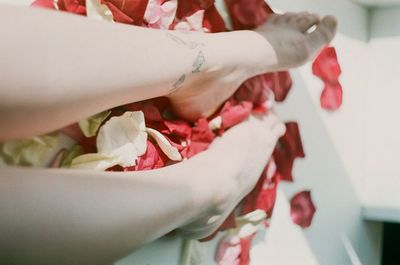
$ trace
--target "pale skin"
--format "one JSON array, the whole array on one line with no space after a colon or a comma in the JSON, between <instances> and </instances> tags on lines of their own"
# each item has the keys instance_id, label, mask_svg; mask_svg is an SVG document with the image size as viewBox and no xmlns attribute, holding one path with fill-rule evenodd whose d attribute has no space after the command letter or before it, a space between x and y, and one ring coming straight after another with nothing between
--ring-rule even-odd
<instances>
[{"instance_id":1,"label":"pale skin","mask_svg":"<svg viewBox=\"0 0 400 265\"><path fill-rule=\"evenodd\" d=\"M0 6L0 30L2 37L0 57L0 118L2 126L0 141L30 137L55 130L101 111L123 104L161 96L170 97L178 115L190 120L209 115L236 90L243 81L257 74L298 66L310 59L335 36L336 20L332 17L321 18L309 13L276 15L258 30L213 34L168 32L89 20L81 17L47 11ZM155 171L126 173L8 168L0 168L0 261L18 264L86 264L109 264L142 245L155 239L178 227L184 236L197 238L212 233L241 199L253 188L278 139L284 132L284 127L272 113L263 118L253 117L230 130L212 144L208 150L187 161ZM317 29L310 34L306 31L315 24Z\"/></svg>"}]
</instances>

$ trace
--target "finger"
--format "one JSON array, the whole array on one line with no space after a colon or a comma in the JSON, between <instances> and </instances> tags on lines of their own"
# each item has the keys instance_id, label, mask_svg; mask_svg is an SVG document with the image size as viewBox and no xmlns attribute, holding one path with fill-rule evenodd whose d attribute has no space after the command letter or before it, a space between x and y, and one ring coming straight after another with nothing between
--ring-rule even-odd
<instances>
[{"instance_id":1,"label":"finger","mask_svg":"<svg viewBox=\"0 0 400 265\"><path fill-rule=\"evenodd\" d=\"M296 19L295 25L300 31L304 33L308 31L311 27L319 23L320 21L320 17L316 14L307 14L309 15L298 16Z\"/></svg>"},{"instance_id":2,"label":"finger","mask_svg":"<svg viewBox=\"0 0 400 265\"><path fill-rule=\"evenodd\" d=\"M335 35L337 26L337 21L335 17L331 16L325 16L317 26L317 28L307 36L308 40L309 40L311 49L313 53L315 53L321 49L323 47L330 43Z\"/></svg>"}]
</instances>

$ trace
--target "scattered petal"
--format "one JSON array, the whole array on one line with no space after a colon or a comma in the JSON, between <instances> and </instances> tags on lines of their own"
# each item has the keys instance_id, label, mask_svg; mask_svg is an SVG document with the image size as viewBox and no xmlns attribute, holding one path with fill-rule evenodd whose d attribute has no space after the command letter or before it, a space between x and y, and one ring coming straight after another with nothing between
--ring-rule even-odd
<instances>
[{"instance_id":1,"label":"scattered petal","mask_svg":"<svg viewBox=\"0 0 400 265\"><path fill-rule=\"evenodd\" d=\"M119 164L120 162L117 157L106 156L106 155L95 153L91 153L87 154L81 155L73 159L71 162L70 168L75 169L87 169L103 171L109 168Z\"/></svg>"},{"instance_id":2,"label":"scattered petal","mask_svg":"<svg viewBox=\"0 0 400 265\"><path fill-rule=\"evenodd\" d=\"M293 181L292 171L294 160L297 158L301 158L305 157L298 125L296 122L289 122L285 124L286 126L286 131L285 135L280 138L274 151L273 155L275 162L277 166L277 170L282 180L289 181Z\"/></svg>"},{"instance_id":3,"label":"scattered petal","mask_svg":"<svg viewBox=\"0 0 400 265\"><path fill-rule=\"evenodd\" d=\"M316 211L316 209L312 201L310 191L303 191L294 195L290 201L291 207L291 215L293 222L303 228L306 228L310 226L314 215Z\"/></svg>"},{"instance_id":4,"label":"scattered petal","mask_svg":"<svg viewBox=\"0 0 400 265\"><path fill-rule=\"evenodd\" d=\"M251 102L244 101L239 104L234 105L231 101L227 101L222 108L220 113L222 121L222 127L223 129L227 129L232 127L244 121L245 120L250 116L253 105Z\"/></svg>"},{"instance_id":5,"label":"scattered petal","mask_svg":"<svg viewBox=\"0 0 400 265\"><path fill-rule=\"evenodd\" d=\"M102 4L100 0L86 0L86 7L87 17L94 19L107 21L111 22L115 21L114 20L111 10L104 4Z\"/></svg>"},{"instance_id":6,"label":"scattered petal","mask_svg":"<svg viewBox=\"0 0 400 265\"><path fill-rule=\"evenodd\" d=\"M140 26L143 24L144 15L148 4L148 0L131 0L127 1L115 0L101 0L101 3L106 5L112 13L115 21L118 22L128 24L132 24Z\"/></svg>"},{"instance_id":7,"label":"scattered petal","mask_svg":"<svg viewBox=\"0 0 400 265\"><path fill-rule=\"evenodd\" d=\"M313 62L312 66L312 70L313 74L321 79L326 82L333 83L337 83L341 73L341 69L338 61L336 51L334 47L325 47L320 53Z\"/></svg>"},{"instance_id":8,"label":"scattered petal","mask_svg":"<svg viewBox=\"0 0 400 265\"><path fill-rule=\"evenodd\" d=\"M96 144L98 153L110 157L118 157L119 165L126 167L132 166L136 164L135 162L137 158L146 152L147 136L143 112L138 111L136 112L126 112L121 116L115 116L109 119L99 130Z\"/></svg>"},{"instance_id":9,"label":"scattered petal","mask_svg":"<svg viewBox=\"0 0 400 265\"><path fill-rule=\"evenodd\" d=\"M328 110L334 111L338 109L339 109L342 104L343 91L341 86L340 83L335 84L325 83L325 86L321 94L320 103L322 108Z\"/></svg>"},{"instance_id":10,"label":"scattered petal","mask_svg":"<svg viewBox=\"0 0 400 265\"><path fill-rule=\"evenodd\" d=\"M168 157L169 158L174 161L181 161L182 157L177 148L173 146L172 145L168 139L162 134L156 130L155 130L151 128L147 128L147 131L150 136L155 140L161 149Z\"/></svg>"},{"instance_id":11,"label":"scattered petal","mask_svg":"<svg viewBox=\"0 0 400 265\"><path fill-rule=\"evenodd\" d=\"M55 135L44 135L25 140L16 140L0 143L0 155L2 159L7 165L18 166L44 167L49 154L58 144L58 137Z\"/></svg>"},{"instance_id":12,"label":"scattered petal","mask_svg":"<svg viewBox=\"0 0 400 265\"><path fill-rule=\"evenodd\" d=\"M250 1L246 0L225 0L226 5L232 22L232 26L234 30L247 30L256 28L258 26L262 25L273 12L271 8L266 4L265 0L254 0Z\"/></svg>"},{"instance_id":13,"label":"scattered petal","mask_svg":"<svg viewBox=\"0 0 400 265\"><path fill-rule=\"evenodd\" d=\"M87 119L82 120L79 122L79 126L83 133L85 137L92 137L96 135L98 130L101 125L107 118L111 113L111 111L105 111L100 113L99 113Z\"/></svg>"}]
</instances>

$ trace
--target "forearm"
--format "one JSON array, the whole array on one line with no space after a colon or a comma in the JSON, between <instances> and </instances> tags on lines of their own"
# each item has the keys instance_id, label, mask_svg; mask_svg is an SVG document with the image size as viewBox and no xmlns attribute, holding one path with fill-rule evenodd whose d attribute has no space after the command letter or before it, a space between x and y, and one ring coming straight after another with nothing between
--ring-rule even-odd
<instances>
[{"instance_id":1,"label":"forearm","mask_svg":"<svg viewBox=\"0 0 400 265\"><path fill-rule=\"evenodd\" d=\"M247 32L212 34L195 33L185 34L96 21L77 16L44 10L1 6L0 29L2 36L2 47L0 57L0 117L3 129L0 133L0 139L20 138L40 134L59 128L104 110L123 104L166 95L183 85L189 85L207 78L209 74L225 75L226 65L241 66L254 64L254 60L260 60L253 51L264 44L257 35ZM253 69L244 67L246 78ZM202 54L204 61L197 59ZM254 69L255 74L260 69Z\"/></svg>"}]
</instances>

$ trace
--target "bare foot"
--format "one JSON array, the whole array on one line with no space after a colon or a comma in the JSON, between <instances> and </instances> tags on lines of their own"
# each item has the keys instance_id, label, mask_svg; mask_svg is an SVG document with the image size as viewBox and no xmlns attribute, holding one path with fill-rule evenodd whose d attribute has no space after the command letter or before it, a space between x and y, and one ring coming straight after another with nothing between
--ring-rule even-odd
<instances>
[{"instance_id":1,"label":"bare foot","mask_svg":"<svg viewBox=\"0 0 400 265\"><path fill-rule=\"evenodd\" d=\"M272 46L278 58L278 62L276 66L276 70L284 70L302 65L315 56L322 48L330 43L336 34L337 24L336 18L332 16L327 16L321 19L317 14L312 14L305 12L301 13L288 13L281 15L274 15L268 19L267 23L256 29L256 32L260 33ZM315 28L312 32L308 33L309 30L315 26Z\"/></svg>"},{"instance_id":2,"label":"bare foot","mask_svg":"<svg viewBox=\"0 0 400 265\"><path fill-rule=\"evenodd\" d=\"M222 40L218 43L212 43L213 49L218 50L219 59L215 59L215 52L206 53L202 54L206 62L203 74L189 81L168 96L171 100L177 114L186 119L194 121L200 117L207 117L213 114L223 102L229 98L245 80L263 72L271 72L279 70L284 70L302 65L315 56L321 48L329 44L336 32L337 21L333 16L326 16L321 21L318 15L306 13L287 13L283 15L274 15L263 25L254 31L240 31L221 34ZM315 31L308 32L315 25Z\"/></svg>"}]
</instances>

